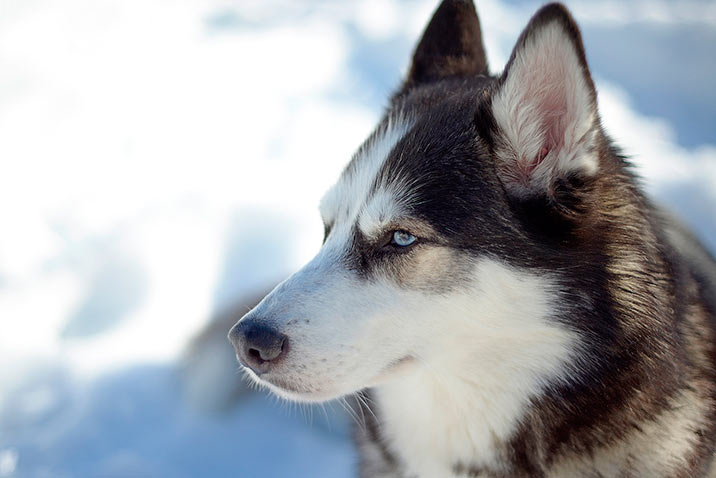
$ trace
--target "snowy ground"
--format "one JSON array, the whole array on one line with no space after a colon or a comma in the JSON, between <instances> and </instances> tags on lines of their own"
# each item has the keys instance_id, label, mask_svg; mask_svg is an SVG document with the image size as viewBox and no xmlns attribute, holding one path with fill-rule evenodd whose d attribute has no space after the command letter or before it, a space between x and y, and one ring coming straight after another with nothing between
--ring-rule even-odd
<instances>
[{"instance_id":1,"label":"snowy ground","mask_svg":"<svg viewBox=\"0 0 716 478\"><path fill-rule=\"evenodd\" d=\"M0 411L0 477L117 476L350 476L354 460L346 417L336 410L289 411L253 394L224 414L206 414L186 402L176 363L189 337L216 311L285 275L316 253L322 232L315 205L377 118L386 98L406 67L411 48L434 5L433 1L371 0L349 2L269 0L191 1L0 0ZM707 1L600 1L567 2L582 25L589 60L598 85L601 111L608 130L634 159L650 193L677 212L716 251L716 3ZM492 71L498 71L537 2L482 0L478 2Z\"/></svg>"}]
</instances>

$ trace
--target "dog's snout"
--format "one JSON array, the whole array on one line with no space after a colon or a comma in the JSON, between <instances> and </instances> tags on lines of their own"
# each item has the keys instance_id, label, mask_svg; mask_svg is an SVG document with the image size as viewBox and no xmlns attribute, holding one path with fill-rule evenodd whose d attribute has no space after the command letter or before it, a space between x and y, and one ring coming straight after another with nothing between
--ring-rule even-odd
<instances>
[{"instance_id":1,"label":"dog's snout","mask_svg":"<svg viewBox=\"0 0 716 478\"><path fill-rule=\"evenodd\" d=\"M264 373L284 356L288 347L288 337L258 320L248 318L241 321L233 327L229 335L242 365L250 368L258 374Z\"/></svg>"}]
</instances>

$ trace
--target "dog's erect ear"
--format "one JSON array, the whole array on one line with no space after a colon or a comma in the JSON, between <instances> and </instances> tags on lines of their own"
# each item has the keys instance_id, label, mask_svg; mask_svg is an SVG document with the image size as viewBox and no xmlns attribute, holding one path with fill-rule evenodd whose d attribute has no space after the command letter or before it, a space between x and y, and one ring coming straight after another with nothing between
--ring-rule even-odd
<instances>
[{"instance_id":1,"label":"dog's erect ear","mask_svg":"<svg viewBox=\"0 0 716 478\"><path fill-rule=\"evenodd\" d=\"M415 50L411 67L402 89L404 91L413 86L428 83L444 77L487 74L487 62L484 50L479 20L472 0L443 0L435 12Z\"/></svg>"},{"instance_id":2,"label":"dog's erect ear","mask_svg":"<svg viewBox=\"0 0 716 478\"><path fill-rule=\"evenodd\" d=\"M556 179L576 176L587 177L596 173L599 165L595 148L599 125L596 106L596 94L586 61L579 29L565 7L559 4L550 4L538 11L520 36L492 99L492 111L498 131L495 143L498 173L509 192L522 198L551 193Z\"/></svg>"}]
</instances>

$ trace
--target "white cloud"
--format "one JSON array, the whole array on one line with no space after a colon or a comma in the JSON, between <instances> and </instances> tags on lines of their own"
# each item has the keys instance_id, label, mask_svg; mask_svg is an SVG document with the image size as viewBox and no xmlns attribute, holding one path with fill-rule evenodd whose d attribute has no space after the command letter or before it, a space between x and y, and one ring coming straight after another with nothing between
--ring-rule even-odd
<instances>
[{"instance_id":1,"label":"white cloud","mask_svg":"<svg viewBox=\"0 0 716 478\"><path fill-rule=\"evenodd\" d=\"M716 145L710 145L691 150L679 146L675 140L676 136L672 126L663 119L643 116L634 111L627 93L615 85L598 82L600 112L607 132L614 138L616 143L637 167L636 171L644 178L646 185L652 193L658 196L663 189L675 184L687 182L704 182L710 185L711 191L716 191ZM716 202L716 194L711 198Z\"/></svg>"}]
</instances>

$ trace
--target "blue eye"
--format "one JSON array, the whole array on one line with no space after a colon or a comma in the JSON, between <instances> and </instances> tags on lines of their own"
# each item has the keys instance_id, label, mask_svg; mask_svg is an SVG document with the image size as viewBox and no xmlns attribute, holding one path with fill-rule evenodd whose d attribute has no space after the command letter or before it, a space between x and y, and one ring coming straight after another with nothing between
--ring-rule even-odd
<instances>
[{"instance_id":1,"label":"blue eye","mask_svg":"<svg viewBox=\"0 0 716 478\"><path fill-rule=\"evenodd\" d=\"M416 241L416 237L406 231L402 230L398 230L393 232L392 241L393 244L402 247L406 247L412 245Z\"/></svg>"}]
</instances>

